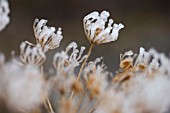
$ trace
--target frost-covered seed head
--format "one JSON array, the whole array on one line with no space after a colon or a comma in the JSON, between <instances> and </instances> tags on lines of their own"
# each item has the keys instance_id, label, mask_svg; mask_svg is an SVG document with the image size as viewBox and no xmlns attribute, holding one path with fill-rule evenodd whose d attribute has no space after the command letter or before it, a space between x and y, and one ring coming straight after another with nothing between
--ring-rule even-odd
<instances>
[{"instance_id":1,"label":"frost-covered seed head","mask_svg":"<svg viewBox=\"0 0 170 113\"><path fill-rule=\"evenodd\" d=\"M108 84L107 83L108 71L106 71L106 67L103 65L97 65L97 63L101 61L102 58L96 58L96 60L92 62L88 63L90 64L86 66L83 70L83 76L86 82L87 90L88 88L91 98L97 97L103 93L105 89Z\"/></svg>"},{"instance_id":2,"label":"frost-covered seed head","mask_svg":"<svg viewBox=\"0 0 170 113\"><path fill-rule=\"evenodd\" d=\"M9 109L13 108L15 110L21 110L21 109L26 112L30 112L31 110L36 109L44 102L44 80L39 69L38 68L31 65L30 67L30 65L23 67L13 62L9 62L5 64L3 68L3 71L0 71L0 77L1 81L0 82L0 99L2 95L4 95L5 103ZM1 109L2 111L2 108Z\"/></svg>"},{"instance_id":3,"label":"frost-covered seed head","mask_svg":"<svg viewBox=\"0 0 170 113\"><path fill-rule=\"evenodd\" d=\"M54 49L58 47L59 47L61 41L63 37L62 34L61 28L57 28L59 29L57 31L55 27L49 27L45 24L47 24L47 20L41 19L42 20L36 19L35 20L33 26L34 32L36 39L37 43L39 43L45 52L49 50L50 49Z\"/></svg>"},{"instance_id":4,"label":"frost-covered seed head","mask_svg":"<svg viewBox=\"0 0 170 113\"><path fill-rule=\"evenodd\" d=\"M0 0L0 31L1 31L6 27L10 20L9 16L8 15L10 11L8 1L6 0Z\"/></svg>"},{"instance_id":5,"label":"frost-covered seed head","mask_svg":"<svg viewBox=\"0 0 170 113\"><path fill-rule=\"evenodd\" d=\"M26 65L26 64L30 64L33 65L38 66L42 65L46 58L45 54L40 47L35 46L32 44L26 41L24 43L23 41L20 45L20 59L22 62L22 63Z\"/></svg>"},{"instance_id":6,"label":"frost-covered seed head","mask_svg":"<svg viewBox=\"0 0 170 113\"><path fill-rule=\"evenodd\" d=\"M95 11L91 13L84 17L83 21L84 29L86 35L91 44L100 45L98 44L108 43L112 41L113 41L117 40L118 36L118 33L120 29L124 28L124 25L120 23L121 24L113 24L113 20L112 19L108 19L109 15L110 16L109 12L105 11L102 11L100 15L99 13ZM107 23L108 21L108 25Z\"/></svg>"},{"instance_id":7,"label":"frost-covered seed head","mask_svg":"<svg viewBox=\"0 0 170 113\"><path fill-rule=\"evenodd\" d=\"M53 62L55 69L56 67L57 72L73 73L73 72L75 68L75 67L79 66L82 61L88 56L86 55L82 55L85 49L85 48L83 45L80 50L80 51L76 48L78 47L76 43L75 42L71 42L66 48L66 50L59 53L57 53L54 55Z\"/></svg>"}]
</instances>

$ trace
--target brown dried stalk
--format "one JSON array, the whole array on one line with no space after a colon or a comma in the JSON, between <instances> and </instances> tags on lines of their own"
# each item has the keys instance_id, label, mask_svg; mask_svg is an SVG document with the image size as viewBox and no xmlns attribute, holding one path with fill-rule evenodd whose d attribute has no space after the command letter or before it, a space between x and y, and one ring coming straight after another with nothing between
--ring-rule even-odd
<instances>
[{"instance_id":1,"label":"brown dried stalk","mask_svg":"<svg viewBox=\"0 0 170 113\"><path fill-rule=\"evenodd\" d=\"M91 44L90 48L89 48L87 56L83 62L80 69L77 77L77 81L79 81L80 77L80 76L85 65L91 53L94 46L94 44ZM72 91L70 98L70 100L72 100L74 96L74 91Z\"/></svg>"}]
</instances>

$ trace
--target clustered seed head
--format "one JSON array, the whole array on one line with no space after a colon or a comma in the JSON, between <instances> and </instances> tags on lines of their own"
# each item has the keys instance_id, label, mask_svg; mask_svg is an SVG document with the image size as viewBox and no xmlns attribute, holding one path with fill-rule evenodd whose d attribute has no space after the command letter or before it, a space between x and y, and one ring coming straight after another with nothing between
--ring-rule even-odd
<instances>
[{"instance_id":1,"label":"clustered seed head","mask_svg":"<svg viewBox=\"0 0 170 113\"><path fill-rule=\"evenodd\" d=\"M48 27L46 26L47 20L41 19L42 20L36 19L35 20L33 25L34 33L36 38L37 44L35 45L27 41L21 43L20 48L20 59L24 65L29 64L35 65L37 66L41 66L45 60L46 58L45 54L48 50L57 48L59 45L63 37L62 35L61 28L58 28L58 31L56 31L55 27Z\"/></svg>"},{"instance_id":2,"label":"clustered seed head","mask_svg":"<svg viewBox=\"0 0 170 113\"><path fill-rule=\"evenodd\" d=\"M35 20L33 26L34 32L36 39L37 43L41 45L42 48L45 52L49 50L50 49L54 49L58 47L59 47L59 45L63 37L62 35L61 28L57 28L59 29L57 31L55 27L50 27L46 26L47 22L47 20L41 19L42 20L36 19Z\"/></svg>"},{"instance_id":3,"label":"clustered seed head","mask_svg":"<svg viewBox=\"0 0 170 113\"><path fill-rule=\"evenodd\" d=\"M120 29L124 28L124 25L120 23L121 24L113 24L113 19L109 19L108 21L108 18L110 15L110 13L106 11L102 11L99 15L99 13L95 11L91 13L84 17L83 21L84 29L86 35L91 44L97 45L105 43L109 43L109 42L117 40L119 31ZM108 22L108 25L107 23Z\"/></svg>"},{"instance_id":4,"label":"clustered seed head","mask_svg":"<svg viewBox=\"0 0 170 113\"><path fill-rule=\"evenodd\" d=\"M0 84L0 101L2 97L4 100L5 98L5 103L7 108L11 108L11 110L15 111L19 111L18 112L22 110L26 112L29 112L38 108L44 101L45 92L44 91L44 82L43 77L38 68L31 65L24 67L21 66L13 62L7 62L9 63L5 63L0 69L0 79L1 77ZM5 105L4 108L5 110Z\"/></svg>"},{"instance_id":5,"label":"clustered seed head","mask_svg":"<svg viewBox=\"0 0 170 113\"><path fill-rule=\"evenodd\" d=\"M87 57L86 55L82 55L84 50L85 50L85 48L83 45L80 49L80 52L77 48L77 44L75 42L71 42L66 48L66 50L59 53L58 51L54 56L53 60L53 64L59 74L61 71L61 73L65 72L63 73L67 73L70 72L68 73L74 72L74 69L78 66L79 66L82 61ZM68 53L71 52L70 54Z\"/></svg>"}]
</instances>

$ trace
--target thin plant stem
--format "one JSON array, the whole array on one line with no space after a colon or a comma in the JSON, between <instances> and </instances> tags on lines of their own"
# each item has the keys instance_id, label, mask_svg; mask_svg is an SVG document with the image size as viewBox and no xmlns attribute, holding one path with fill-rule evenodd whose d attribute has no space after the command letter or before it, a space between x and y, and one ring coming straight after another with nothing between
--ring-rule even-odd
<instances>
[{"instance_id":1,"label":"thin plant stem","mask_svg":"<svg viewBox=\"0 0 170 113\"><path fill-rule=\"evenodd\" d=\"M46 109L48 110L49 113L54 113L54 110L52 109L52 106L51 106L50 100L49 100L46 90L45 90L45 87L44 87L44 90L45 90L45 107L46 107ZM40 66L41 72L43 76L43 79L44 79L44 84L45 84L45 77L44 77L43 65ZM45 86L45 85L44 85Z\"/></svg>"},{"instance_id":2,"label":"thin plant stem","mask_svg":"<svg viewBox=\"0 0 170 113\"><path fill-rule=\"evenodd\" d=\"M94 46L94 44L91 44L87 54L87 56L83 62L80 69L78 74L77 77L77 81L79 81L80 77L80 76L85 65L91 53ZM73 90L70 97L70 100L72 100L74 96L74 90Z\"/></svg>"},{"instance_id":3,"label":"thin plant stem","mask_svg":"<svg viewBox=\"0 0 170 113\"><path fill-rule=\"evenodd\" d=\"M88 113L92 113L96 110L97 106L96 104Z\"/></svg>"},{"instance_id":4,"label":"thin plant stem","mask_svg":"<svg viewBox=\"0 0 170 113\"><path fill-rule=\"evenodd\" d=\"M51 104L48 97L46 97L46 104L48 109L50 113L54 113L53 109L52 108Z\"/></svg>"}]
</instances>

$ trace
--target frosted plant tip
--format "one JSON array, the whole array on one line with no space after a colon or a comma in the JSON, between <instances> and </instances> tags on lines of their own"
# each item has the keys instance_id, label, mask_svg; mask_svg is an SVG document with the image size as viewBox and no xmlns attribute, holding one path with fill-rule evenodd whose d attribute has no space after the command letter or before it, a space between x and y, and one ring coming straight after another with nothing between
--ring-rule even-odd
<instances>
[{"instance_id":1,"label":"frosted plant tip","mask_svg":"<svg viewBox=\"0 0 170 113\"><path fill-rule=\"evenodd\" d=\"M48 51L50 49L54 49L58 47L59 47L61 41L63 37L62 34L61 28L57 28L59 29L57 31L55 27L49 27L45 24L47 24L47 20L43 19L39 20L40 19L35 19L33 26L34 32L36 39L37 43L40 44L44 52Z\"/></svg>"},{"instance_id":2,"label":"frosted plant tip","mask_svg":"<svg viewBox=\"0 0 170 113\"><path fill-rule=\"evenodd\" d=\"M119 31L120 29L124 28L124 25L120 23L121 24L113 24L113 19L108 19L108 18L110 15L111 14L107 11L102 11L99 15L99 13L95 11L91 13L84 17L83 21L84 29L86 35L91 44L97 45L105 43L107 43L117 40Z\"/></svg>"}]
</instances>

